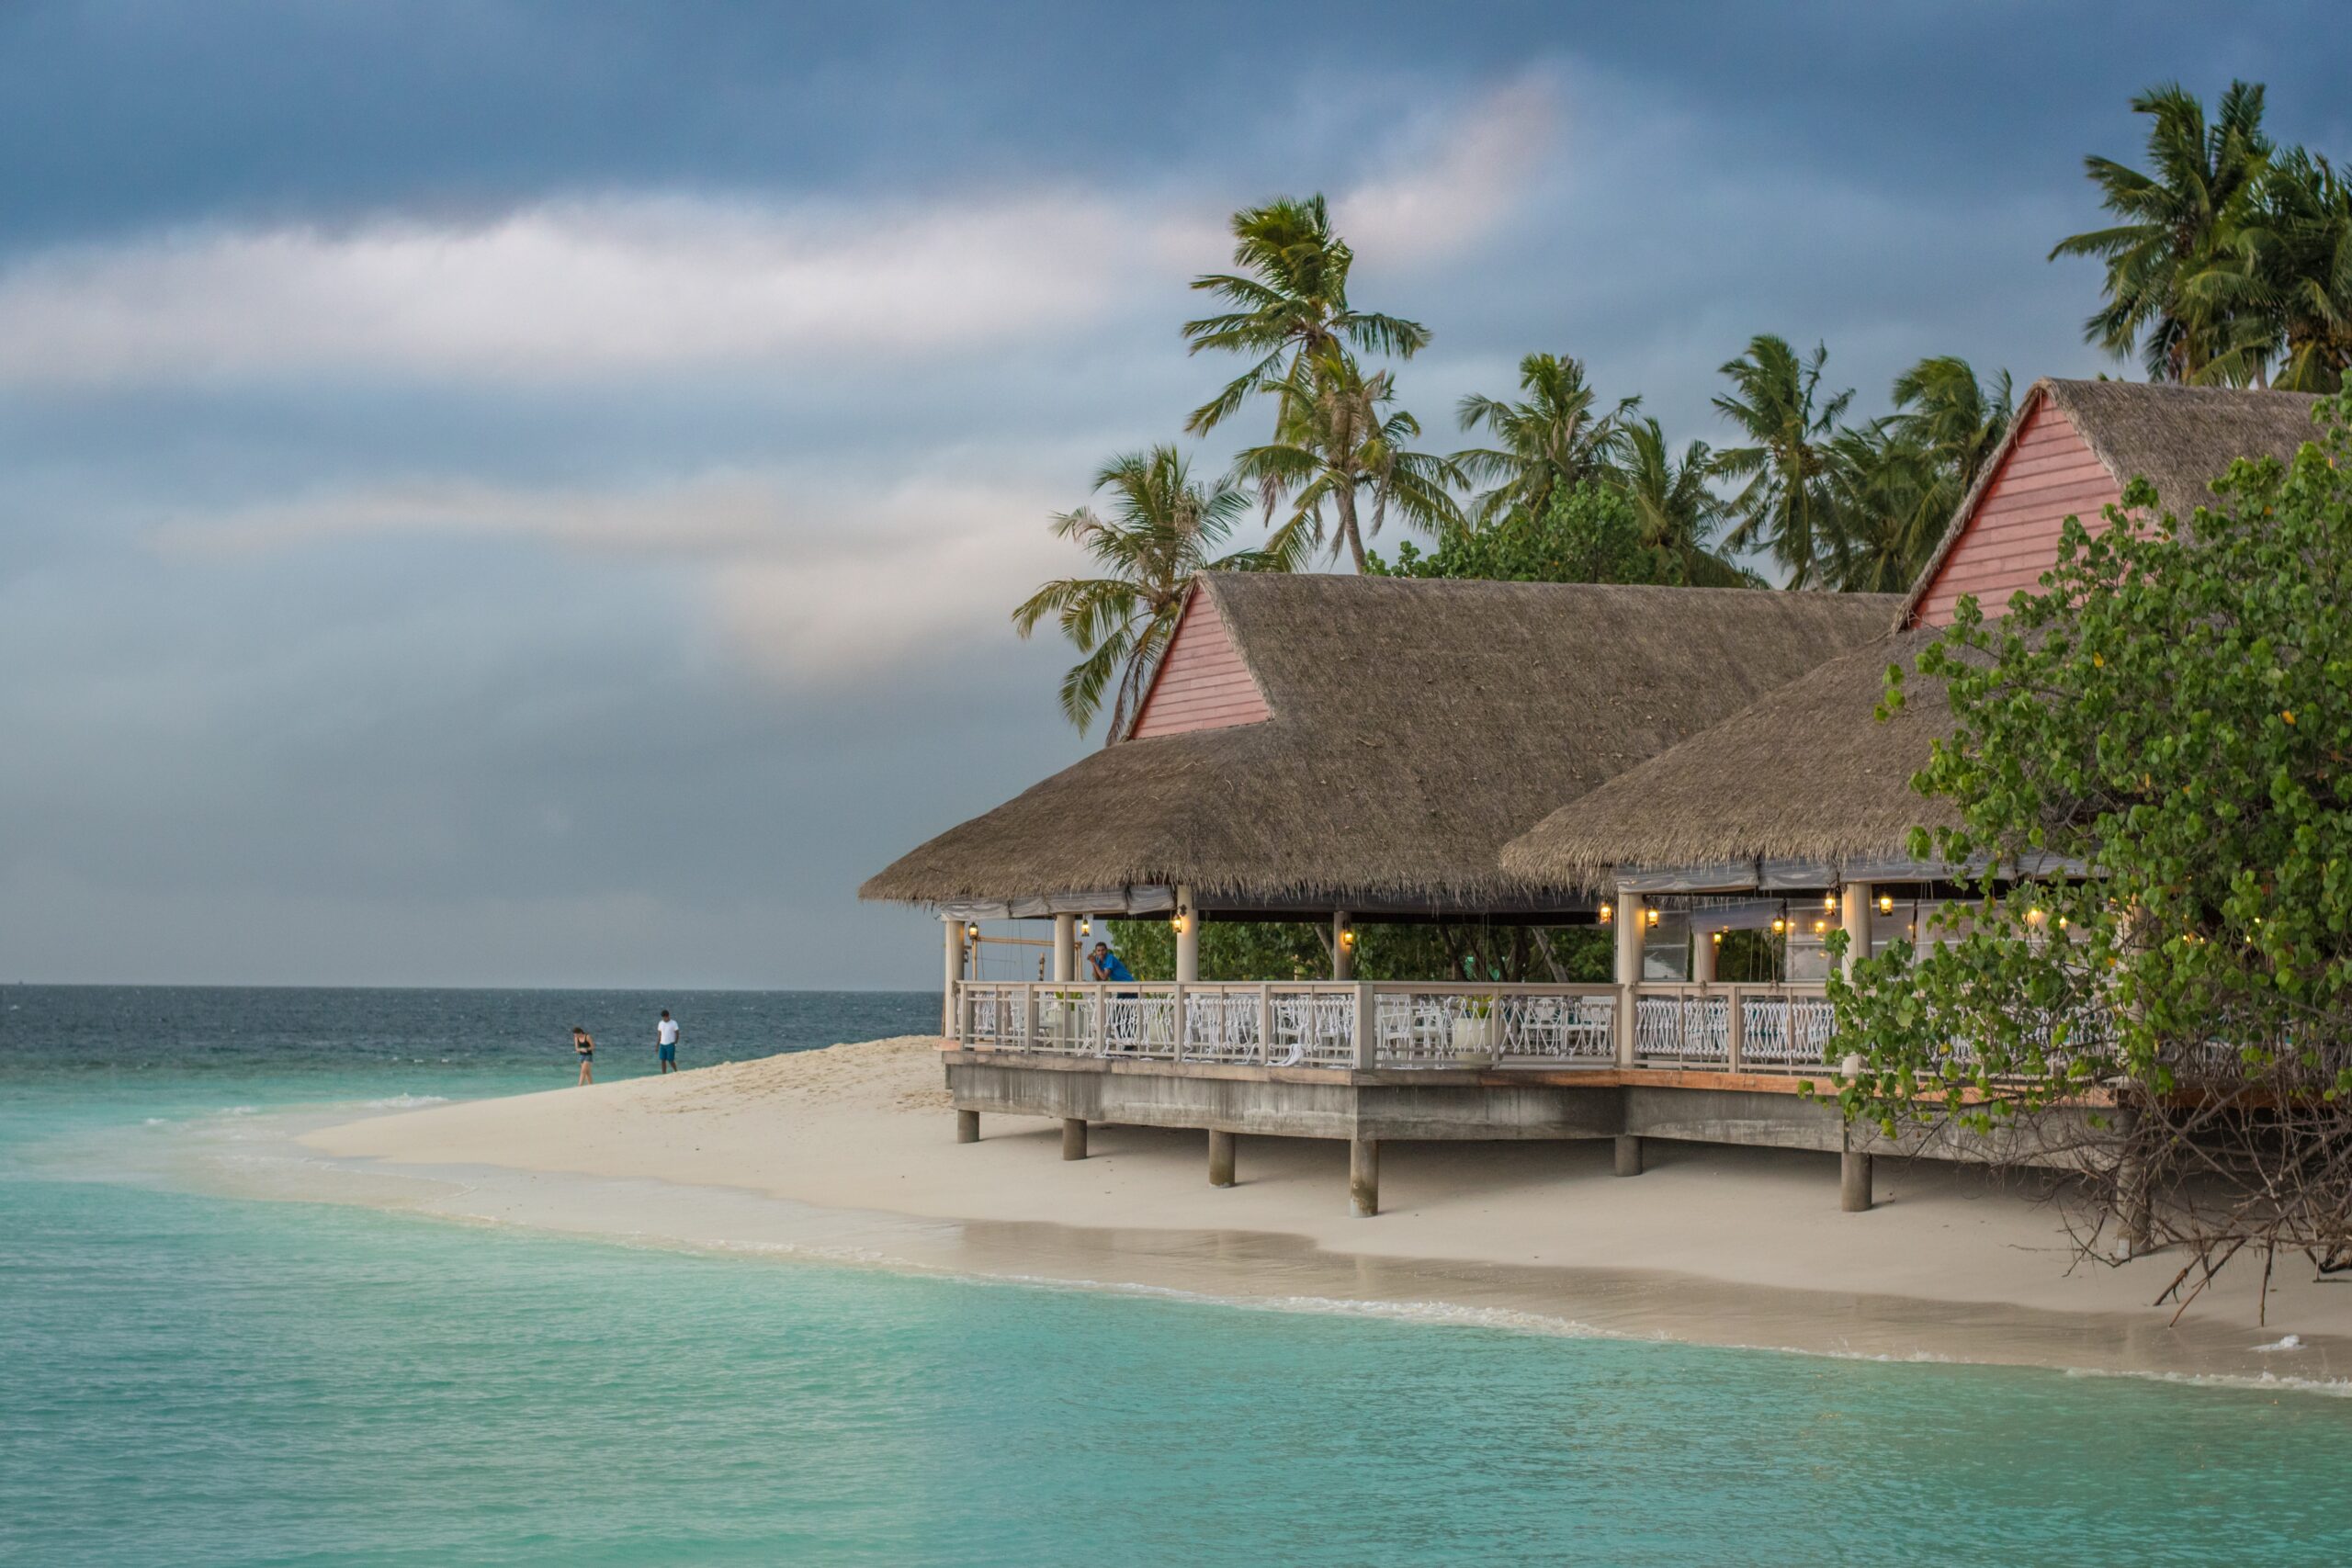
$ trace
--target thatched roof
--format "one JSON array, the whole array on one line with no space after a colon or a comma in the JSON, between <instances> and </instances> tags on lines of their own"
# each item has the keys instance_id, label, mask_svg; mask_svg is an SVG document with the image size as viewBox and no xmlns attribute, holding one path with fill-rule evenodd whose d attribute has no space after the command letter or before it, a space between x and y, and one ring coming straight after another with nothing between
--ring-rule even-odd
<instances>
[{"instance_id":1,"label":"thatched roof","mask_svg":"<svg viewBox=\"0 0 2352 1568\"><path fill-rule=\"evenodd\" d=\"M1901 859L1911 827L1952 823L1948 804L1921 797L1908 782L1928 760L1931 740L1951 734L1951 716L1941 680L1909 680L1904 705L1881 723L1872 718L1891 663L1910 664L1935 631L1925 628L1883 638L1829 660L1733 716L1585 794L1504 849L1505 870L1530 878L1607 886L1619 867L1697 867L1766 861L1827 863Z\"/></svg>"},{"instance_id":2,"label":"thatched roof","mask_svg":"<svg viewBox=\"0 0 2352 1568\"><path fill-rule=\"evenodd\" d=\"M2211 487L2236 457L2274 456L2285 461L2315 434L2312 415L2320 398L2312 394L2132 382L2043 378L2027 389L2002 446L1984 466L1904 603L1905 621L1926 593L2038 403L2046 399L2063 411L2120 486L2143 476L2154 486L2162 508L2183 519L2211 499Z\"/></svg>"},{"instance_id":3,"label":"thatched roof","mask_svg":"<svg viewBox=\"0 0 2352 1568\"><path fill-rule=\"evenodd\" d=\"M1904 862L1910 828L1952 822L1948 805L1918 796L1908 781L1928 761L1931 740L1951 732L1942 681L1909 681L1905 707L1883 724L1872 720L1889 663L1909 664L1933 630L1905 631L1826 662L1714 727L1566 804L1503 852L1507 874L1600 886L1635 869L1702 868L1729 874L1738 863L1799 862L1823 865ZM2062 409L2120 484L2146 476L2165 509L2184 517L2211 497L2210 486L2238 456L2290 457L2312 434L2312 395L2132 383L2041 379L2021 400L2009 441L2043 398ZM1907 621L2009 450L2006 443L1976 483L1904 605Z\"/></svg>"},{"instance_id":4,"label":"thatched roof","mask_svg":"<svg viewBox=\"0 0 2352 1568\"><path fill-rule=\"evenodd\" d=\"M1219 574L1202 578L1273 715L1253 725L1123 741L1096 752L1011 801L929 841L867 882L862 897L926 904L1002 901L1086 890L1188 884L1204 908L1474 908L1491 899L1534 897L1567 885L1503 871L1500 848L1555 807L1879 633L1896 609L1893 595L1406 580L1317 575Z\"/></svg>"}]
</instances>

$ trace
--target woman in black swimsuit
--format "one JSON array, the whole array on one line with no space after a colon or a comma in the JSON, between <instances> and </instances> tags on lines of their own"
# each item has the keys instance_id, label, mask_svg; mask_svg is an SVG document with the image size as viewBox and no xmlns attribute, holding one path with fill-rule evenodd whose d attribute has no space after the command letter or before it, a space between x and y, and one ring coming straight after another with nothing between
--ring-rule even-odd
<instances>
[{"instance_id":1,"label":"woman in black swimsuit","mask_svg":"<svg viewBox=\"0 0 2352 1568\"><path fill-rule=\"evenodd\" d=\"M572 1032L572 1041L580 1062L579 1085L585 1086L592 1083L592 1066L594 1045L593 1038L582 1028L575 1026Z\"/></svg>"}]
</instances>

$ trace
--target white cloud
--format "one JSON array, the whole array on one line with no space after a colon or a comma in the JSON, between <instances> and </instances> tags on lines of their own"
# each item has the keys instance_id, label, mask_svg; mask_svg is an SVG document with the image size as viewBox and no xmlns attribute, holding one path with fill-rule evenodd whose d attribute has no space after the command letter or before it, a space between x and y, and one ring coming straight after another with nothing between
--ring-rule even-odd
<instances>
[{"instance_id":1,"label":"white cloud","mask_svg":"<svg viewBox=\"0 0 2352 1568\"><path fill-rule=\"evenodd\" d=\"M1386 168L1335 200L1334 222L1359 254L1407 266L1445 260L1474 249L1521 210L1543 172L1544 159L1557 149L1560 116L1557 88L1549 75L1529 74L1498 87L1458 113L1450 113L1410 128L1399 140Z\"/></svg>"},{"instance_id":2,"label":"white cloud","mask_svg":"<svg viewBox=\"0 0 2352 1568\"><path fill-rule=\"evenodd\" d=\"M737 660L780 683L796 684L898 667L974 637L1002 637L1012 605L1045 578L1080 567L1044 525L1049 513L1069 500L1018 479L919 476L884 480L799 468L723 470L624 491L519 489L459 479L396 481L215 512L175 513L153 529L151 542L166 556L225 558L267 554L372 535L531 538L566 551L626 554L685 567L707 609L706 629Z\"/></svg>"},{"instance_id":3,"label":"white cloud","mask_svg":"<svg viewBox=\"0 0 2352 1568\"><path fill-rule=\"evenodd\" d=\"M542 204L469 226L388 220L336 233L311 228L183 231L119 245L45 252L0 275L0 382L51 384L355 370L537 381L579 374L751 362L782 363L963 349L1082 326L1121 297L1214 248L1208 225L1084 193L1036 193L971 204L863 209L670 198L620 198Z\"/></svg>"}]
</instances>

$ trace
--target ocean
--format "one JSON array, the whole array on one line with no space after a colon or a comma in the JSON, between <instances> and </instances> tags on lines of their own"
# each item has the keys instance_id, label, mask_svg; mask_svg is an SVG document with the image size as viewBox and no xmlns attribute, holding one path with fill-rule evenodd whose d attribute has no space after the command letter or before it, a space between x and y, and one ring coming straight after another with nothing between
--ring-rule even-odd
<instances>
[{"instance_id":1,"label":"ocean","mask_svg":"<svg viewBox=\"0 0 2352 1568\"><path fill-rule=\"evenodd\" d=\"M1888 1363L1537 1333L1410 1315L1281 1311L1160 1294L956 1279L794 1259L709 1255L473 1226L361 1207L224 1197L174 1174L190 1141L232 1159L242 1125L297 1112L520 1092L571 1080L571 1025L596 1033L600 1077L651 1071L650 1020L666 1005L686 1022L686 1064L933 1028L937 1000L925 994L530 992L55 987L0 987L0 1560L8 1564L536 1564L1591 1563L2320 1563L2352 1560L2352 1401L2325 1393L1939 1364Z\"/></svg>"}]
</instances>

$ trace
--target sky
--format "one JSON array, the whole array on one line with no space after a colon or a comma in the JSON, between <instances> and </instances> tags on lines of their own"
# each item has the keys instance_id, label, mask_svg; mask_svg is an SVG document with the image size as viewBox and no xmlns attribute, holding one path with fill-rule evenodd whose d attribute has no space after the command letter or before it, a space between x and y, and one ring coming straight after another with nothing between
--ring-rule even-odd
<instances>
[{"instance_id":1,"label":"sky","mask_svg":"<svg viewBox=\"0 0 2352 1568\"><path fill-rule=\"evenodd\" d=\"M1068 645L1014 637L1008 612L1035 583L1080 565L1046 530L1109 457L1165 440L1233 367L1183 354L1190 278L1227 264L1228 213L1276 195L1325 191L1357 255L1354 302L1424 321L1434 342L1399 374L1403 399L1443 448L1464 392L1509 392L1522 353L1575 354L1608 399L1637 393L1675 438L1721 441L1718 368L1758 332L1828 347L1829 380L1877 413L1899 368L1939 352L2018 378L2122 370L2080 342L2097 268L2043 260L2055 239L2096 224L2082 155L2138 156L2132 94L2174 77L2211 98L2235 75L2267 82L2276 135L2352 155L2352 74L2327 6L2037 5L970 6L379 3L11 4L0 7L0 980L108 983L865 987L935 984L935 921L854 898L857 883L905 850L1083 754L1054 699Z\"/></svg>"}]
</instances>

